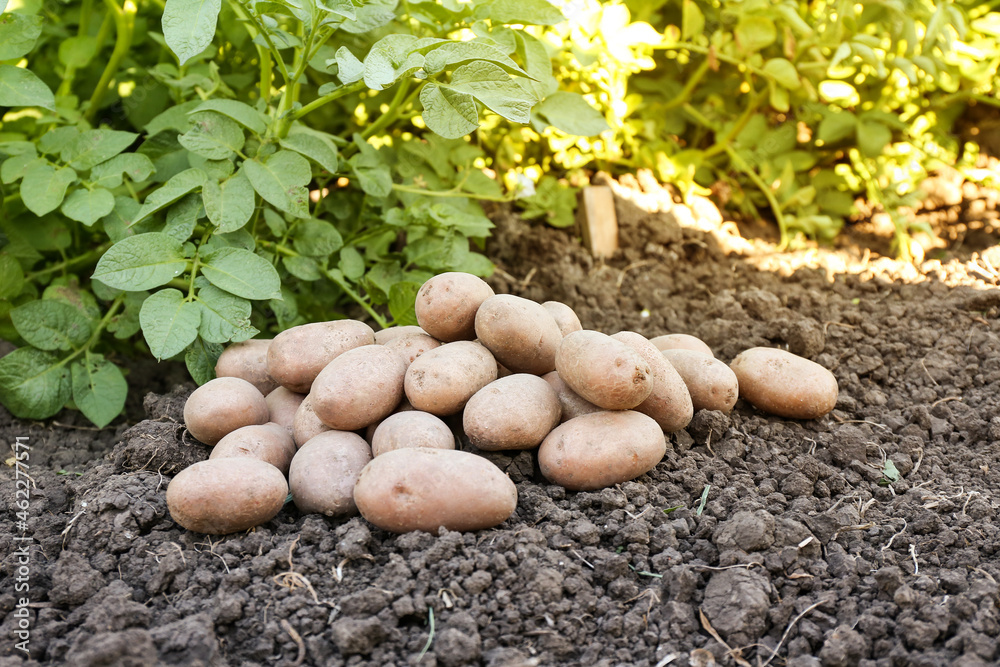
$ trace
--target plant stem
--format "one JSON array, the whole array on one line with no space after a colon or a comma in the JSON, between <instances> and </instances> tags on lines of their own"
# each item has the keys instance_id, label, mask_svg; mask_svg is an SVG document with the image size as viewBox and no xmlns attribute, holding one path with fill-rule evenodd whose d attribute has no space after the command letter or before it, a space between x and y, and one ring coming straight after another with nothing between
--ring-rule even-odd
<instances>
[{"instance_id":1,"label":"plant stem","mask_svg":"<svg viewBox=\"0 0 1000 667\"><path fill-rule=\"evenodd\" d=\"M788 234L787 225L779 203L777 201L771 189L742 157L729 145L725 143L724 148L732 163L754 183L763 194L772 210L779 227L780 235L780 244L779 249L784 250L790 241Z\"/></svg>"},{"instance_id":2,"label":"plant stem","mask_svg":"<svg viewBox=\"0 0 1000 667\"><path fill-rule=\"evenodd\" d=\"M96 88L93 93L84 116L88 122L92 122L96 115L121 62L127 54L131 46L133 34L135 16L137 8L133 0L124 0L124 7L119 7L114 0L104 0L114 18L117 32L116 42L114 49Z\"/></svg>"},{"instance_id":3,"label":"plant stem","mask_svg":"<svg viewBox=\"0 0 1000 667\"><path fill-rule=\"evenodd\" d=\"M361 90L365 88L365 82L362 80L340 88L328 94L318 98L310 103L289 114L290 121L296 120L335 100Z\"/></svg>"},{"instance_id":4,"label":"plant stem","mask_svg":"<svg viewBox=\"0 0 1000 667\"><path fill-rule=\"evenodd\" d=\"M107 312L94 329L90 337L86 343L71 354L59 361L57 366L64 366L83 354L89 351L99 340L101 334L124 301L125 295L123 292L116 297L109 307Z\"/></svg>"},{"instance_id":5,"label":"plant stem","mask_svg":"<svg viewBox=\"0 0 1000 667\"><path fill-rule=\"evenodd\" d=\"M90 20L93 7L93 0L83 0L81 5L77 36L82 37L86 36L89 31ZM61 84L56 93L60 96L68 95L71 91L72 84L77 68L75 64L71 63L66 66ZM105 18L105 25L110 19L110 15ZM99 49L100 41L97 46Z\"/></svg>"},{"instance_id":6,"label":"plant stem","mask_svg":"<svg viewBox=\"0 0 1000 667\"><path fill-rule=\"evenodd\" d=\"M506 202L513 201L514 197L509 195L500 197L484 195L455 190L443 191L439 191L431 190L398 184L393 184L391 189L401 192L435 197L448 198L464 198L475 199L485 201Z\"/></svg>"},{"instance_id":7,"label":"plant stem","mask_svg":"<svg viewBox=\"0 0 1000 667\"><path fill-rule=\"evenodd\" d=\"M411 81L407 79L400 84L397 88L388 110L384 113L363 132L361 136L365 139L380 133L393 122L396 120L410 98L405 98L409 90ZM424 85L422 83L418 89Z\"/></svg>"},{"instance_id":8,"label":"plant stem","mask_svg":"<svg viewBox=\"0 0 1000 667\"><path fill-rule=\"evenodd\" d=\"M58 271L61 271L72 265L81 264L86 264L101 257L113 243L107 242L84 254L73 257L40 270L30 273L25 276L26 281L34 280L41 276Z\"/></svg>"},{"instance_id":9,"label":"plant stem","mask_svg":"<svg viewBox=\"0 0 1000 667\"><path fill-rule=\"evenodd\" d=\"M679 94L674 98L661 107L660 111L668 111L680 107L689 102L695 88L707 72L710 65L710 59L706 57L696 70L691 76Z\"/></svg>"},{"instance_id":10,"label":"plant stem","mask_svg":"<svg viewBox=\"0 0 1000 667\"><path fill-rule=\"evenodd\" d=\"M705 151L704 156L708 158L724 151L734 138L741 132L752 117L761 102L764 98L764 91L760 91L752 100L751 103L726 134L714 144Z\"/></svg>"}]
</instances>

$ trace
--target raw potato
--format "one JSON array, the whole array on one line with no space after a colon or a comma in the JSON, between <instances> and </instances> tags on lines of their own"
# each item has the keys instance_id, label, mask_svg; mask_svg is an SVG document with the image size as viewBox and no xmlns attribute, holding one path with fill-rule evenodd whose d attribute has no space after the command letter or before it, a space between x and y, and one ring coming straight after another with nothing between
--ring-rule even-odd
<instances>
[{"instance_id":1,"label":"raw potato","mask_svg":"<svg viewBox=\"0 0 1000 667\"><path fill-rule=\"evenodd\" d=\"M653 388L652 370L647 362L631 347L600 332L585 330L572 333L563 338L556 356L556 369L563 380L571 389L586 400L606 410L627 410L636 407L648 398Z\"/></svg>"},{"instance_id":2,"label":"raw potato","mask_svg":"<svg viewBox=\"0 0 1000 667\"><path fill-rule=\"evenodd\" d=\"M288 487L284 475L274 465L252 458L224 458L197 462L179 473L169 484L166 493L167 506L173 520L186 529L200 533L218 535L244 531L270 521L282 509L288 493Z\"/></svg>"},{"instance_id":3,"label":"raw potato","mask_svg":"<svg viewBox=\"0 0 1000 667\"><path fill-rule=\"evenodd\" d=\"M690 393L695 410L707 409L728 413L733 409L739 395L739 385L736 374L722 361L703 353L686 349L669 349L662 352L666 360L673 366L683 379Z\"/></svg>"},{"instance_id":4,"label":"raw potato","mask_svg":"<svg viewBox=\"0 0 1000 667\"><path fill-rule=\"evenodd\" d=\"M560 420L562 408L555 390L542 378L529 374L514 374L495 381L478 391L466 404L463 415L463 427L472 444L479 449L490 451L536 448Z\"/></svg>"},{"instance_id":5,"label":"raw potato","mask_svg":"<svg viewBox=\"0 0 1000 667\"><path fill-rule=\"evenodd\" d=\"M564 422L570 419L586 414L602 411L602 409L578 395L562 379L556 370L541 376L555 390L561 405L561 421Z\"/></svg>"},{"instance_id":6,"label":"raw potato","mask_svg":"<svg viewBox=\"0 0 1000 667\"><path fill-rule=\"evenodd\" d=\"M403 412L414 411L414 408L404 396L403 398L393 411L386 419L390 418L394 415ZM371 424L366 428L364 437L366 441L371 445L373 441L374 434L377 429L385 420Z\"/></svg>"},{"instance_id":7,"label":"raw potato","mask_svg":"<svg viewBox=\"0 0 1000 667\"><path fill-rule=\"evenodd\" d=\"M356 433L340 431L328 431L314 437L296 453L289 471L289 482L294 504L303 513L317 513L329 516L345 516L355 514L357 510L353 497L353 489L363 468L373 458L367 442Z\"/></svg>"},{"instance_id":8,"label":"raw potato","mask_svg":"<svg viewBox=\"0 0 1000 667\"><path fill-rule=\"evenodd\" d=\"M405 375L405 395L414 408L439 416L446 416L460 412L469 399L480 389L496 379L498 370L496 360L488 350L478 343L470 341L457 341L440 346L420 356L408 368Z\"/></svg>"},{"instance_id":9,"label":"raw potato","mask_svg":"<svg viewBox=\"0 0 1000 667\"><path fill-rule=\"evenodd\" d=\"M621 341L636 351L649 365L651 369L652 390L649 397L633 409L654 418L664 432L670 433L686 427L693 417L694 409L691 397L683 379L652 343L639 333L628 331L613 334L612 338Z\"/></svg>"},{"instance_id":10,"label":"raw potato","mask_svg":"<svg viewBox=\"0 0 1000 667\"><path fill-rule=\"evenodd\" d=\"M660 426L651 417L635 411L605 411L574 418L557 427L543 441L538 451L538 461L543 476L551 482L572 490L596 490L633 479L652 470L666 453L666 441Z\"/></svg>"},{"instance_id":11,"label":"raw potato","mask_svg":"<svg viewBox=\"0 0 1000 667\"><path fill-rule=\"evenodd\" d=\"M296 452L296 447L288 429L276 423L246 426L236 430L221 439L212 450L209 459L247 457L264 461L276 467L284 474L288 473L290 463Z\"/></svg>"},{"instance_id":12,"label":"raw potato","mask_svg":"<svg viewBox=\"0 0 1000 667\"><path fill-rule=\"evenodd\" d=\"M480 342L493 353L498 362L514 373L529 373L540 375L554 370L556 351L563 337L558 325L552 315L538 303L514 295L502 294L490 298L483 302L475 316L475 332Z\"/></svg>"},{"instance_id":13,"label":"raw potato","mask_svg":"<svg viewBox=\"0 0 1000 667\"><path fill-rule=\"evenodd\" d=\"M300 405L294 417L292 432L294 442L299 449L306 444L309 440L321 433L331 430L330 428L321 422L313 409L311 397L307 396Z\"/></svg>"},{"instance_id":14,"label":"raw potato","mask_svg":"<svg viewBox=\"0 0 1000 667\"><path fill-rule=\"evenodd\" d=\"M394 339L403 336L414 334L427 334L421 327L414 325L407 325L405 326L397 326L384 329L374 332L375 344L384 345Z\"/></svg>"},{"instance_id":15,"label":"raw potato","mask_svg":"<svg viewBox=\"0 0 1000 667\"><path fill-rule=\"evenodd\" d=\"M407 368L418 357L432 349L440 347L441 342L434 338L424 333L412 333L399 336L384 344L386 348L399 353Z\"/></svg>"},{"instance_id":16,"label":"raw potato","mask_svg":"<svg viewBox=\"0 0 1000 667\"><path fill-rule=\"evenodd\" d=\"M269 409L270 421L281 425L291 431L293 427L294 417L306 395L293 392L283 387L279 387L265 397Z\"/></svg>"},{"instance_id":17,"label":"raw potato","mask_svg":"<svg viewBox=\"0 0 1000 667\"><path fill-rule=\"evenodd\" d=\"M477 310L484 301L494 295L493 289L482 279L471 274L458 272L446 272L433 277L426 281L418 292L415 301L415 313L419 325L429 335L443 342L452 342L462 340L472 340L476 337L475 320Z\"/></svg>"},{"instance_id":18,"label":"raw potato","mask_svg":"<svg viewBox=\"0 0 1000 667\"><path fill-rule=\"evenodd\" d=\"M576 331L582 330L583 328L578 316L571 307L561 302L555 301L548 301L541 304L553 317L556 321L563 336Z\"/></svg>"},{"instance_id":19,"label":"raw potato","mask_svg":"<svg viewBox=\"0 0 1000 667\"><path fill-rule=\"evenodd\" d=\"M208 445L214 445L226 435L235 430L244 426L267 423L269 419L269 410L264 397L258 389L248 381L234 377L220 377L210 381L195 390L189 397L184 407L184 423L194 438Z\"/></svg>"},{"instance_id":20,"label":"raw potato","mask_svg":"<svg viewBox=\"0 0 1000 667\"><path fill-rule=\"evenodd\" d=\"M745 351L736 357L730 365L738 380L740 396L762 411L792 419L814 419L826 414L835 407L839 390L836 378L829 370L812 361L780 349L757 347Z\"/></svg>"},{"instance_id":21,"label":"raw potato","mask_svg":"<svg viewBox=\"0 0 1000 667\"><path fill-rule=\"evenodd\" d=\"M267 355L271 339L252 339L230 345L222 352L215 366L216 377L237 377L246 380L252 384L265 396L269 395L273 390L281 385L268 374L267 365Z\"/></svg>"},{"instance_id":22,"label":"raw potato","mask_svg":"<svg viewBox=\"0 0 1000 667\"><path fill-rule=\"evenodd\" d=\"M681 349L701 352L714 357L714 353L710 347L698 338L687 334L676 333L658 336L649 340L661 351L668 350Z\"/></svg>"},{"instance_id":23,"label":"raw potato","mask_svg":"<svg viewBox=\"0 0 1000 667\"><path fill-rule=\"evenodd\" d=\"M354 490L355 501L362 516L377 527L399 533L420 530L436 534L440 527L455 531L468 531L488 528L498 525L511 516L516 508L517 492L515 485L500 469L484 458L465 451L420 448L391 451L374 458L363 470Z\"/></svg>"},{"instance_id":24,"label":"raw potato","mask_svg":"<svg viewBox=\"0 0 1000 667\"><path fill-rule=\"evenodd\" d=\"M347 351L330 362L316 378L310 395L313 410L322 423L336 430L350 431L363 428L384 418L393 412L403 396L403 383L406 367L401 356L396 352L384 346L372 344Z\"/></svg>"},{"instance_id":25,"label":"raw potato","mask_svg":"<svg viewBox=\"0 0 1000 667\"><path fill-rule=\"evenodd\" d=\"M377 457L387 452L405 448L415 448L456 449L456 439L450 428L438 417L426 412L412 410L391 415L381 422L375 430L371 438L373 456Z\"/></svg>"},{"instance_id":26,"label":"raw potato","mask_svg":"<svg viewBox=\"0 0 1000 667\"><path fill-rule=\"evenodd\" d=\"M279 384L297 393L308 393L315 378L332 360L348 350L374 343L374 332L367 324L353 319L300 325L282 332L272 341L268 351L268 372Z\"/></svg>"}]
</instances>

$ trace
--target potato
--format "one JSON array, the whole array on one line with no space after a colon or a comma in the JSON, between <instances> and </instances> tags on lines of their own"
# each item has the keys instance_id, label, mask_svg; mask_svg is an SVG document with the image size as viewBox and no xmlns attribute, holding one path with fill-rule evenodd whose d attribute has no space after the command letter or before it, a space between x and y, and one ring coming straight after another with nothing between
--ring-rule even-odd
<instances>
[{"instance_id":1,"label":"potato","mask_svg":"<svg viewBox=\"0 0 1000 667\"><path fill-rule=\"evenodd\" d=\"M229 345L221 354L216 364L215 371L217 377L237 377L246 380L255 386L265 397L280 385L267 372L267 354L271 339L253 339Z\"/></svg>"},{"instance_id":2,"label":"potato","mask_svg":"<svg viewBox=\"0 0 1000 667\"><path fill-rule=\"evenodd\" d=\"M409 403L404 394L404 396L400 402L389 416L378 422L373 423L366 427L365 431L364 438L370 445L373 443L373 436L378 427L387 419L398 413L405 412L414 411L413 406Z\"/></svg>"},{"instance_id":3,"label":"potato","mask_svg":"<svg viewBox=\"0 0 1000 667\"><path fill-rule=\"evenodd\" d=\"M331 430L315 436L294 455L289 472L289 482L294 504L303 513L318 513L330 516L343 516L355 514L357 510L353 498L353 489L363 468L373 458L367 442L356 433Z\"/></svg>"},{"instance_id":4,"label":"potato","mask_svg":"<svg viewBox=\"0 0 1000 667\"><path fill-rule=\"evenodd\" d=\"M576 417L555 428L543 441L538 451L538 461L543 476L550 481L571 490L596 490L633 479L652 470L666 453L665 435L656 421L647 415L633 411L606 411Z\"/></svg>"},{"instance_id":5,"label":"potato","mask_svg":"<svg viewBox=\"0 0 1000 667\"><path fill-rule=\"evenodd\" d=\"M312 404L311 397L307 396L300 405L294 416L292 432L294 441L297 447L301 448L311 439L316 436L331 429L320 421L319 417L315 414Z\"/></svg>"},{"instance_id":6,"label":"potato","mask_svg":"<svg viewBox=\"0 0 1000 667\"><path fill-rule=\"evenodd\" d=\"M538 446L544 438L559 422L562 408L555 390L542 378L529 374L513 374L493 382L478 391L466 404L463 415L463 429L473 445L482 450L490 451L534 448Z\"/></svg>"},{"instance_id":7,"label":"potato","mask_svg":"<svg viewBox=\"0 0 1000 667\"><path fill-rule=\"evenodd\" d=\"M280 384L290 390L299 393L308 393L315 378L331 361L344 352L361 346L374 344L374 332L367 324L354 320L339 320L301 325L289 329L277 335L268 349L268 372Z\"/></svg>"},{"instance_id":8,"label":"potato","mask_svg":"<svg viewBox=\"0 0 1000 667\"><path fill-rule=\"evenodd\" d=\"M208 445L215 445L227 434L244 426L267 423L269 419L269 410L264 397L254 385L244 379L233 377L220 377L210 381L195 390L189 397L184 407L184 423L194 438Z\"/></svg>"},{"instance_id":9,"label":"potato","mask_svg":"<svg viewBox=\"0 0 1000 667\"><path fill-rule=\"evenodd\" d=\"M686 427L693 417L694 409L691 397L683 379L653 344L640 334L628 330L612 335L613 339L621 341L636 351L649 365L651 370L652 390L649 396L633 409L654 418L664 432L670 433Z\"/></svg>"},{"instance_id":10,"label":"potato","mask_svg":"<svg viewBox=\"0 0 1000 667\"><path fill-rule=\"evenodd\" d=\"M279 424L291 431L293 427L294 417L306 395L293 392L283 387L278 387L266 397L271 422Z\"/></svg>"},{"instance_id":11,"label":"potato","mask_svg":"<svg viewBox=\"0 0 1000 667\"><path fill-rule=\"evenodd\" d=\"M736 375L724 362L706 354L688 349L667 349L662 352L663 356L679 373L687 387L695 410L707 409L729 413L734 406L739 394L739 385Z\"/></svg>"},{"instance_id":12,"label":"potato","mask_svg":"<svg viewBox=\"0 0 1000 667\"><path fill-rule=\"evenodd\" d=\"M636 407L648 398L653 388L652 370L647 362L631 347L602 333L588 330L583 330L566 335L559 346L556 356L556 369L564 382L575 392L586 400L606 410L626 410Z\"/></svg>"},{"instance_id":13,"label":"potato","mask_svg":"<svg viewBox=\"0 0 1000 667\"><path fill-rule=\"evenodd\" d=\"M730 365L738 380L740 396L762 411L791 419L814 419L826 414L835 407L839 390L836 378L829 370L812 361L780 349L757 347L745 351L738 355Z\"/></svg>"},{"instance_id":14,"label":"potato","mask_svg":"<svg viewBox=\"0 0 1000 667\"><path fill-rule=\"evenodd\" d=\"M296 451L296 447L288 429L281 425L272 422L267 424L246 426L236 430L223 437L212 450L209 459L248 457L264 461L276 467L284 474L288 473L289 465Z\"/></svg>"},{"instance_id":15,"label":"potato","mask_svg":"<svg viewBox=\"0 0 1000 667\"><path fill-rule=\"evenodd\" d=\"M563 336L583 328L578 316L571 307L561 302L555 301L548 301L541 304L553 317L556 321Z\"/></svg>"},{"instance_id":16,"label":"potato","mask_svg":"<svg viewBox=\"0 0 1000 667\"><path fill-rule=\"evenodd\" d=\"M419 325L429 335L443 342L452 342L462 340L471 340L476 337L475 326L475 315L482 302L495 295L493 289L482 279L471 274L458 272L446 272L433 277L426 281L418 291L415 301L415 313Z\"/></svg>"},{"instance_id":17,"label":"potato","mask_svg":"<svg viewBox=\"0 0 1000 667\"><path fill-rule=\"evenodd\" d=\"M363 428L384 418L393 412L403 396L403 383L406 367L400 355L387 347L373 344L349 350L331 361L316 378L310 395L313 410L321 422L333 429L347 431Z\"/></svg>"},{"instance_id":18,"label":"potato","mask_svg":"<svg viewBox=\"0 0 1000 667\"><path fill-rule=\"evenodd\" d=\"M414 325L407 325L405 326L396 326L384 329L374 332L375 344L384 345L390 341L402 336L417 334L427 334L421 327Z\"/></svg>"},{"instance_id":19,"label":"potato","mask_svg":"<svg viewBox=\"0 0 1000 667\"><path fill-rule=\"evenodd\" d=\"M530 373L539 375L552 371L555 367L555 354L563 335L552 315L538 303L512 295L503 294L491 297L482 303L475 317L475 331L480 342L493 353L498 362L514 373Z\"/></svg>"},{"instance_id":20,"label":"potato","mask_svg":"<svg viewBox=\"0 0 1000 667\"><path fill-rule=\"evenodd\" d=\"M589 413L602 411L602 409L578 395L561 379L556 370L541 376L554 389L561 404L561 422Z\"/></svg>"},{"instance_id":21,"label":"potato","mask_svg":"<svg viewBox=\"0 0 1000 667\"><path fill-rule=\"evenodd\" d=\"M223 458L200 461L182 471L169 483L166 493L167 506L173 520L185 529L206 534L225 534L247 530L270 521L282 509L288 493L288 487L284 475L274 465L252 458Z\"/></svg>"},{"instance_id":22,"label":"potato","mask_svg":"<svg viewBox=\"0 0 1000 667\"><path fill-rule=\"evenodd\" d=\"M703 353L714 357L713 351L709 346L699 339L691 335L677 333L658 336L649 340L660 350L684 349Z\"/></svg>"},{"instance_id":23,"label":"potato","mask_svg":"<svg viewBox=\"0 0 1000 667\"><path fill-rule=\"evenodd\" d=\"M415 408L439 416L451 415L461 411L469 399L480 389L496 379L498 370L496 360L488 350L478 343L470 341L458 341L445 344L418 357L406 371L404 385L406 397Z\"/></svg>"},{"instance_id":24,"label":"potato","mask_svg":"<svg viewBox=\"0 0 1000 667\"><path fill-rule=\"evenodd\" d=\"M373 459L362 471L354 490L354 498L361 515L372 524L385 530L399 533L420 530L436 534L441 527L455 531L479 530L496 526L511 516L516 508L517 492L515 485L500 469L484 458L465 451L421 448L411 448L387 452Z\"/></svg>"},{"instance_id":25,"label":"potato","mask_svg":"<svg viewBox=\"0 0 1000 667\"><path fill-rule=\"evenodd\" d=\"M438 417L427 412L411 410L392 414L379 424L372 435L372 455L377 456L398 449L420 447L442 449L456 449L456 439L450 428Z\"/></svg>"},{"instance_id":26,"label":"potato","mask_svg":"<svg viewBox=\"0 0 1000 667\"><path fill-rule=\"evenodd\" d=\"M399 336L384 344L385 347L399 353L404 362L406 368L418 357L430 350L440 346L441 342L434 338L424 333L413 333Z\"/></svg>"}]
</instances>

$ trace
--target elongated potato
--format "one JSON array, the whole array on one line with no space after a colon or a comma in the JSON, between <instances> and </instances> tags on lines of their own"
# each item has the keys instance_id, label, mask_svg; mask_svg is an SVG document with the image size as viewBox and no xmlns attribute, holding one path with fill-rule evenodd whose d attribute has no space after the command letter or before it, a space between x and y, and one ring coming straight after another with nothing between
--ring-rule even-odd
<instances>
[{"instance_id":1,"label":"elongated potato","mask_svg":"<svg viewBox=\"0 0 1000 667\"><path fill-rule=\"evenodd\" d=\"M568 334L561 341L556 356L556 369L564 382L575 392L586 400L606 410L626 410L634 408L647 399L653 389L652 370L647 362L631 347L600 332L585 330Z\"/></svg>"},{"instance_id":2,"label":"elongated potato","mask_svg":"<svg viewBox=\"0 0 1000 667\"><path fill-rule=\"evenodd\" d=\"M415 300L415 311L418 324L429 335L443 342L452 342L462 340L471 340L476 337L475 326L475 318L477 310L484 301L494 295L493 289L482 279L471 274L459 272L446 272L430 278L420 287Z\"/></svg>"},{"instance_id":3,"label":"elongated potato","mask_svg":"<svg viewBox=\"0 0 1000 667\"><path fill-rule=\"evenodd\" d=\"M421 411L410 410L393 414L380 423L372 435L371 443L373 457L398 449L419 447L441 449L456 449L455 437L450 428L437 416Z\"/></svg>"},{"instance_id":4,"label":"elongated potato","mask_svg":"<svg viewBox=\"0 0 1000 667\"><path fill-rule=\"evenodd\" d=\"M540 375L554 370L556 351L563 337L558 325L552 315L538 303L512 295L503 294L491 297L482 303L475 317L475 331L480 342L493 353L498 362L514 373L529 373Z\"/></svg>"},{"instance_id":5,"label":"elongated potato","mask_svg":"<svg viewBox=\"0 0 1000 667\"><path fill-rule=\"evenodd\" d=\"M244 426L267 423L269 419L269 410L264 397L256 387L248 381L234 377L220 377L210 381L195 390L189 397L184 407L184 422L192 436L205 444L214 445L227 434Z\"/></svg>"},{"instance_id":6,"label":"elongated potato","mask_svg":"<svg viewBox=\"0 0 1000 667\"><path fill-rule=\"evenodd\" d=\"M316 415L312 405L311 397L307 396L300 405L294 416L292 432L294 441L297 447L300 448L313 437L331 429L320 421L319 417Z\"/></svg>"},{"instance_id":7,"label":"elongated potato","mask_svg":"<svg viewBox=\"0 0 1000 667\"><path fill-rule=\"evenodd\" d=\"M575 331L583 330L583 328L578 316L572 308L566 304L556 301L548 301L541 304L553 317L556 321L561 332L564 336Z\"/></svg>"},{"instance_id":8,"label":"elongated potato","mask_svg":"<svg viewBox=\"0 0 1000 667\"><path fill-rule=\"evenodd\" d=\"M293 427L295 415L306 395L293 392L283 387L278 387L266 397L271 422L279 424L291 431Z\"/></svg>"},{"instance_id":9,"label":"elongated potato","mask_svg":"<svg viewBox=\"0 0 1000 667\"><path fill-rule=\"evenodd\" d=\"M694 409L691 396L683 379L654 345L643 336L635 332L624 331L612 335L613 339L621 341L636 351L649 364L651 371L652 390L649 396L634 409L653 418L659 424L663 431L669 433L686 427L693 417Z\"/></svg>"},{"instance_id":10,"label":"elongated potato","mask_svg":"<svg viewBox=\"0 0 1000 667\"><path fill-rule=\"evenodd\" d=\"M293 327L281 333L272 341L268 351L268 373L280 384L290 390L299 393L308 393L315 378L333 359L350 349L374 344L374 332L367 324L354 320L337 320L337 321L313 323Z\"/></svg>"},{"instance_id":11,"label":"elongated potato","mask_svg":"<svg viewBox=\"0 0 1000 667\"><path fill-rule=\"evenodd\" d=\"M463 429L473 445L482 450L491 451L536 448L548 433L559 423L561 407L558 397L550 385L540 377L522 373L500 378L479 390L466 404L463 414Z\"/></svg>"},{"instance_id":12,"label":"elongated potato","mask_svg":"<svg viewBox=\"0 0 1000 667\"><path fill-rule=\"evenodd\" d=\"M478 343L470 341L456 341L431 350L417 358L406 371L404 384L406 397L414 408L439 416L446 416L460 412L470 398L480 389L496 379L498 370L496 360L488 350Z\"/></svg>"},{"instance_id":13,"label":"elongated potato","mask_svg":"<svg viewBox=\"0 0 1000 667\"><path fill-rule=\"evenodd\" d=\"M246 380L255 386L265 396L281 385L268 374L267 367L267 354L271 339L253 339L245 341L231 344L221 354L216 364L215 371L217 377L236 377Z\"/></svg>"},{"instance_id":14,"label":"elongated potato","mask_svg":"<svg viewBox=\"0 0 1000 667\"><path fill-rule=\"evenodd\" d=\"M555 428L543 441L538 451L538 461L543 476L550 481L571 490L595 490L633 479L653 469L666 453L666 441L660 426L651 417L635 411L606 411L581 416L570 420Z\"/></svg>"},{"instance_id":15,"label":"elongated potato","mask_svg":"<svg viewBox=\"0 0 1000 667\"><path fill-rule=\"evenodd\" d=\"M353 489L363 468L373 458L367 442L355 433L331 430L315 436L294 455L289 472L289 482L294 504L303 513L318 513L330 516L346 516L357 512L353 497Z\"/></svg>"},{"instance_id":16,"label":"elongated potato","mask_svg":"<svg viewBox=\"0 0 1000 667\"><path fill-rule=\"evenodd\" d=\"M682 349L700 352L714 357L712 349L702 341L696 337L686 334L675 333L663 335L650 339L650 342L656 346L661 351L667 350Z\"/></svg>"},{"instance_id":17,"label":"elongated potato","mask_svg":"<svg viewBox=\"0 0 1000 667\"><path fill-rule=\"evenodd\" d=\"M247 530L272 520L282 508L289 491L284 475L274 465L252 458L225 458L197 462L176 475L167 487L166 498L168 509L173 520L185 529L206 534L225 534Z\"/></svg>"},{"instance_id":18,"label":"elongated potato","mask_svg":"<svg viewBox=\"0 0 1000 667\"><path fill-rule=\"evenodd\" d=\"M348 431L363 428L384 418L393 412L403 396L403 383L406 366L398 353L384 346L372 344L346 351L330 362L316 378L310 393L312 408L321 422L333 429Z\"/></svg>"},{"instance_id":19,"label":"elongated potato","mask_svg":"<svg viewBox=\"0 0 1000 667\"><path fill-rule=\"evenodd\" d=\"M673 366L683 379L690 393L692 402L695 410L707 409L728 413L733 409L739 395L739 384L736 374L722 361L703 353L686 349L666 349L662 353L666 360Z\"/></svg>"},{"instance_id":20,"label":"elongated potato","mask_svg":"<svg viewBox=\"0 0 1000 667\"><path fill-rule=\"evenodd\" d=\"M478 530L496 526L511 516L516 508L517 492L515 485L500 469L482 457L463 451L438 449L412 448L387 452L373 459L362 472L354 490L354 498L361 515L372 524L385 530L399 533L420 530L436 534L441 527L455 531Z\"/></svg>"},{"instance_id":21,"label":"elongated potato","mask_svg":"<svg viewBox=\"0 0 1000 667\"><path fill-rule=\"evenodd\" d=\"M284 426L271 422L266 424L246 426L236 430L223 437L213 448L209 459L248 457L264 461L276 467L284 474L288 473L289 465L297 450L289 430Z\"/></svg>"},{"instance_id":22,"label":"elongated potato","mask_svg":"<svg viewBox=\"0 0 1000 667\"><path fill-rule=\"evenodd\" d=\"M385 347L399 353L407 368L418 357L430 350L440 346L441 342L434 338L424 333L410 333L396 337L384 344Z\"/></svg>"},{"instance_id":23,"label":"elongated potato","mask_svg":"<svg viewBox=\"0 0 1000 667\"><path fill-rule=\"evenodd\" d=\"M384 329L374 332L375 344L379 344L384 345L394 339L403 336L415 334L427 334L421 327L414 325L407 325L405 326L396 326Z\"/></svg>"},{"instance_id":24,"label":"elongated potato","mask_svg":"<svg viewBox=\"0 0 1000 667\"><path fill-rule=\"evenodd\" d=\"M581 415L604 410L576 394L562 379L556 370L541 376L554 389L561 404L561 416L560 421L564 422Z\"/></svg>"},{"instance_id":25,"label":"elongated potato","mask_svg":"<svg viewBox=\"0 0 1000 667\"><path fill-rule=\"evenodd\" d=\"M828 413L835 407L839 389L835 376L827 369L812 361L780 349L759 347L747 350L738 355L730 365L738 380L740 396L761 410L780 416L795 419L815 419Z\"/></svg>"}]
</instances>

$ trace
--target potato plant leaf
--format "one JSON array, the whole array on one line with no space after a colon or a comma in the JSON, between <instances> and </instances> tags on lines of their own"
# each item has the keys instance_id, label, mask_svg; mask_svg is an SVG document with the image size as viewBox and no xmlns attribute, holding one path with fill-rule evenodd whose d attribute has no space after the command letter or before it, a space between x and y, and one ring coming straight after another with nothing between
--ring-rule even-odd
<instances>
[{"instance_id":1,"label":"potato plant leaf","mask_svg":"<svg viewBox=\"0 0 1000 667\"><path fill-rule=\"evenodd\" d=\"M0 400L14 416L23 419L45 419L54 415L70 400L71 394L70 371L62 364L57 356L49 352L30 347L23 347L15 350L0 359Z\"/></svg>"},{"instance_id":2,"label":"potato plant leaf","mask_svg":"<svg viewBox=\"0 0 1000 667\"><path fill-rule=\"evenodd\" d=\"M175 289L165 289L155 293L146 299L141 308L139 318L144 337L151 352L158 360L173 357L181 352L197 338L202 311L197 303L185 301L183 294Z\"/></svg>"},{"instance_id":3,"label":"potato plant leaf","mask_svg":"<svg viewBox=\"0 0 1000 667\"><path fill-rule=\"evenodd\" d=\"M108 361L101 354L87 354L85 359L73 363L71 369L71 377L73 401L83 414L99 428L103 428L122 412L124 408L128 390L128 385L120 369L114 364Z\"/></svg>"},{"instance_id":4,"label":"potato plant leaf","mask_svg":"<svg viewBox=\"0 0 1000 667\"><path fill-rule=\"evenodd\" d=\"M158 232L150 232L125 238L113 245L100 259L92 276L109 286L126 291L139 291L151 289L163 285L182 273L187 266L181 242L166 234Z\"/></svg>"},{"instance_id":5,"label":"potato plant leaf","mask_svg":"<svg viewBox=\"0 0 1000 667\"><path fill-rule=\"evenodd\" d=\"M248 250L234 247L222 247L203 257L201 271L208 280L219 288L244 299L262 300L280 297L280 278L274 266L263 258Z\"/></svg>"},{"instance_id":6,"label":"potato plant leaf","mask_svg":"<svg viewBox=\"0 0 1000 667\"><path fill-rule=\"evenodd\" d=\"M81 311L62 301L51 299L40 299L28 302L11 310L10 315L13 324L19 335L29 344L39 349L49 351L74 349L86 343L92 332L91 324Z\"/></svg>"}]
</instances>

